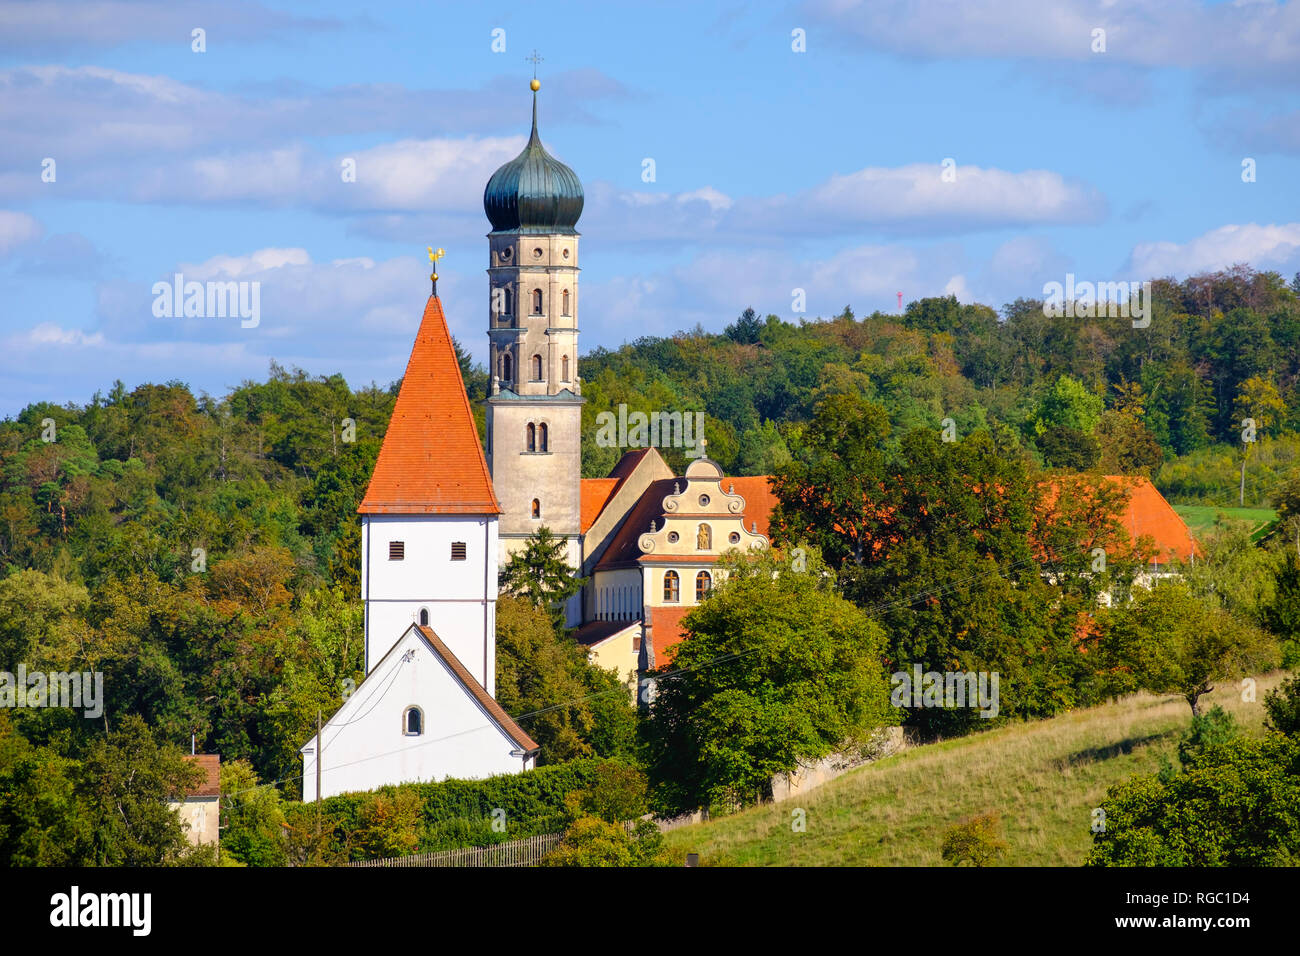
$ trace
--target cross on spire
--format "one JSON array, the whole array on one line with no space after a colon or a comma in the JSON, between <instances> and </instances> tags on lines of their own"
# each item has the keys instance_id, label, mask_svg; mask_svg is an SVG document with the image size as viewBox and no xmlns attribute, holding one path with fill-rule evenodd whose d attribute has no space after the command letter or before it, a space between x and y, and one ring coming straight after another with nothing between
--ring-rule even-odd
<instances>
[{"instance_id":1,"label":"cross on spire","mask_svg":"<svg viewBox=\"0 0 1300 956\"><path fill-rule=\"evenodd\" d=\"M534 48L532 55L524 58L525 62L533 62L533 79L537 79L537 65L544 60Z\"/></svg>"}]
</instances>

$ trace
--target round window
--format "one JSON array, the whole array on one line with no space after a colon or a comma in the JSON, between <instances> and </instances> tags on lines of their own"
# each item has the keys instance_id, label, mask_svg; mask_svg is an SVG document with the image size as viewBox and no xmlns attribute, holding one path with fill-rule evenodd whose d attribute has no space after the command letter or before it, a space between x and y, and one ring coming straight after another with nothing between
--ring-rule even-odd
<instances>
[{"instance_id":1,"label":"round window","mask_svg":"<svg viewBox=\"0 0 1300 956\"><path fill-rule=\"evenodd\" d=\"M706 507L709 505L711 498L706 494L702 494L699 498L699 503L701 507Z\"/></svg>"},{"instance_id":2,"label":"round window","mask_svg":"<svg viewBox=\"0 0 1300 956\"><path fill-rule=\"evenodd\" d=\"M512 248L508 247L502 249L500 253L500 259L509 261L512 257Z\"/></svg>"},{"instance_id":3,"label":"round window","mask_svg":"<svg viewBox=\"0 0 1300 956\"><path fill-rule=\"evenodd\" d=\"M739 543L741 537L738 532L732 532L729 536L729 542L733 544Z\"/></svg>"},{"instance_id":4,"label":"round window","mask_svg":"<svg viewBox=\"0 0 1300 956\"><path fill-rule=\"evenodd\" d=\"M667 538L670 543L677 543L679 539L679 534L674 531L668 534Z\"/></svg>"},{"instance_id":5,"label":"round window","mask_svg":"<svg viewBox=\"0 0 1300 956\"><path fill-rule=\"evenodd\" d=\"M534 258L541 258L543 254L543 249L540 247L536 247L533 251Z\"/></svg>"},{"instance_id":6,"label":"round window","mask_svg":"<svg viewBox=\"0 0 1300 956\"><path fill-rule=\"evenodd\" d=\"M562 253L563 258L568 259L570 255L569 249L565 248Z\"/></svg>"}]
</instances>

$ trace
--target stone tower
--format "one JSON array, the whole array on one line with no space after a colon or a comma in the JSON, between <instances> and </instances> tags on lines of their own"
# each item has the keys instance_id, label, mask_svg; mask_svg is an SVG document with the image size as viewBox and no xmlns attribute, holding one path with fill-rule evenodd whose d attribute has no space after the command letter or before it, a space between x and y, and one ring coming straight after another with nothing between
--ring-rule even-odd
<instances>
[{"instance_id":1,"label":"stone tower","mask_svg":"<svg viewBox=\"0 0 1300 956\"><path fill-rule=\"evenodd\" d=\"M578 234L575 227L584 205L583 189L574 171L546 152L537 129L537 81L533 81L533 126L525 150L494 173L485 188L484 208L492 227L489 238L489 395L486 401L487 458L493 484L503 509L499 530L501 566L543 525L567 542L570 566L581 568L581 390L578 372ZM568 616L574 624L580 618L580 599L573 600Z\"/></svg>"}]
</instances>

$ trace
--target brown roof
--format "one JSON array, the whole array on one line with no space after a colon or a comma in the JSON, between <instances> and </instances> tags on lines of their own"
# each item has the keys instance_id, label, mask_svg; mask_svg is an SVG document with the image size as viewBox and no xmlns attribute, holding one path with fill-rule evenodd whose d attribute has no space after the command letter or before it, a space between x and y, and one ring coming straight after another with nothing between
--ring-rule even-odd
<instances>
[{"instance_id":1,"label":"brown roof","mask_svg":"<svg viewBox=\"0 0 1300 956\"><path fill-rule=\"evenodd\" d=\"M198 754L196 755L186 755L185 759L199 765L205 772L206 776L203 782L186 793L187 797L207 797L220 795L220 756L213 754Z\"/></svg>"},{"instance_id":2,"label":"brown roof","mask_svg":"<svg viewBox=\"0 0 1300 956\"><path fill-rule=\"evenodd\" d=\"M502 511L494 492L441 303L436 296L429 298L370 483L358 511L362 514L498 514Z\"/></svg>"},{"instance_id":3,"label":"brown roof","mask_svg":"<svg viewBox=\"0 0 1300 956\"><path fill-rule=\"evenodd\" d=\"M534 752L540 749L539 745L503 710L499 704L470 673L451 650L437 636L430 627L416 625L416 629L426 640L466 689L470 692L501 728L520 748L527 752Z\"/></svg>"}]
</instances>

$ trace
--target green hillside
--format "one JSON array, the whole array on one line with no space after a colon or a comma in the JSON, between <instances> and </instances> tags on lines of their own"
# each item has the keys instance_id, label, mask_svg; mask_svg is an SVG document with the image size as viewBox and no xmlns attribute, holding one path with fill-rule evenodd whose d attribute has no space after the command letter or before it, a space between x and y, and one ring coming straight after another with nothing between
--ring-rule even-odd
<instances>
[{"instance_id":1,"label":"green hillside","mask_svg":"<svg viewBox=\"0 0 1300 956\"><path fill-rule=\"evenodd\" d=\"M1176 763L1177 743L1190 724L1190 711L1183 700L1142 694L1102 706L1074 711L1053 719L1007 726L990 732L919 747L852 772L806 795L670 832L666 838L675 852L699 852L704 862L768 866L938 866L944 830L974 813L998 812L1009 847L1003 862L1015 866L1079 866L1089 852L1091 812L1104 798L1107 788L1136 774L1156 772L1165 757ZM1205 700L1233 713L1249 733L1261 733L1264 712L1260 703L1242 703L1239 689L1223 685ZM1257 700L1281 681L1276 673L1258 680ZM806 833L792 832L795 809L806 810Z\"/></svg>"}]
</instances>

